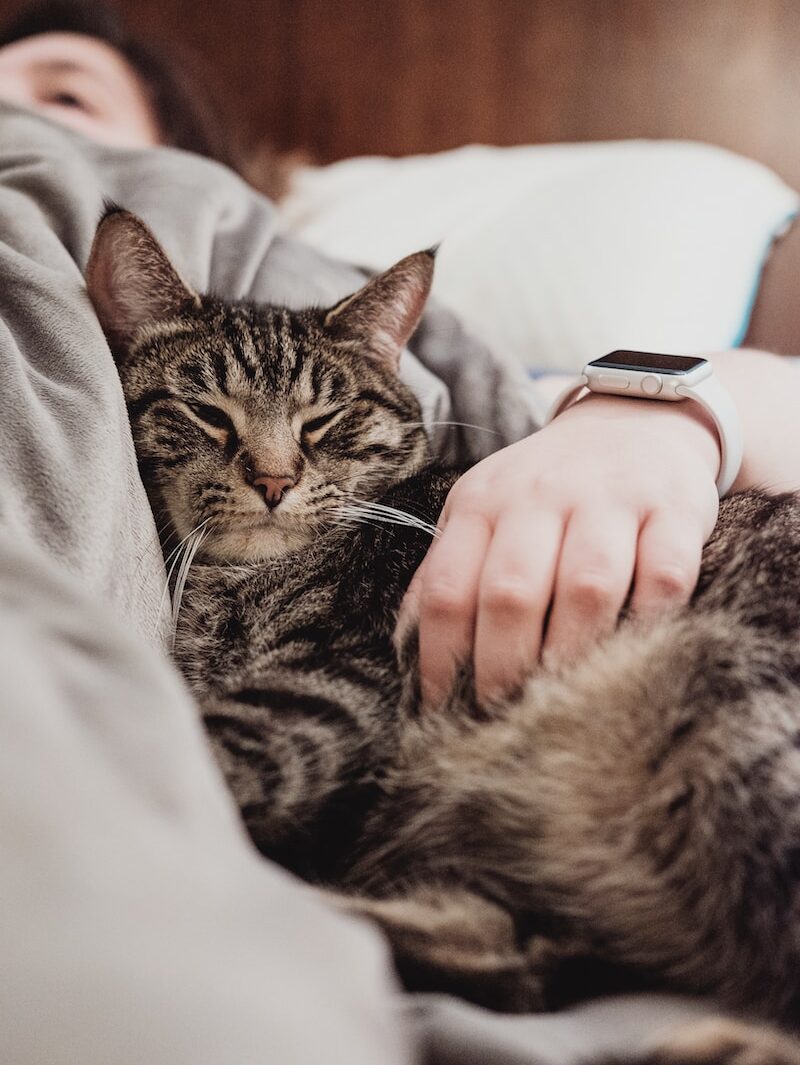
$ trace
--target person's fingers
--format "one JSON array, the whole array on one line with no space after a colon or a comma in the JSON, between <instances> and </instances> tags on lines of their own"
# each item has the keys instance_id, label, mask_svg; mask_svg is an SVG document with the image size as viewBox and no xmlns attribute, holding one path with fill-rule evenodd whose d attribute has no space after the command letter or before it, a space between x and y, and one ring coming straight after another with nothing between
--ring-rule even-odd
<instances>
[{"instance_id":1,"label":"person's fingers","mask_svg":"<svg viewBox=\"0 0 800 1065\"><path fill-rule=\"evenodd\" d=\"M651 513L640 531L631 608L632 613L644 618L650 618L683 605L689 601L697 581L700 566L703 543L702 529L697 524L675 516L671 511L658 510Z\"/></svg>"},{"instance_id":2,"label":"person's fingers","mask_svg":"<svg viewBox=\"0 0 800 1065\"><path fill-rule=\"evenodd\" d=\"M469 659L472 650L479 577L491 537L491 529L487 519L477 514L454 514L448 521L440 537L426 558L419 591L419 635L421 688L423 705L430 707L442 702L452 685L457 665Z\"/></svg>"},{"instance_id":3,"label":"person's fingers","mask_svg":"<svg viewBox=\"0 0 800 1065\"><path fill-rule=\"evenodd\" d=\"M543 649L543 658L546 663L573 661L595 641L613 631L629 590L635 566L639 522L633 513L621 512L617 515L586 509L575 513L567 524L555 581L553 601Z\"/></svg>"},{"instance_id":4,"label":"person's fingers","mask_svg":"<svg viewBox=\"0 0 800 1065\"><path fill-rule=\"evenodd\" d=\"M474 648L476 694L480 703L493 700L513 690L536 665L541 647L543 623L550 601L563 530L563 517L556 512L515 509L503 515L496 526L480 578Z\"/></svg>"},{"instance_id":5,"label":"person's fingers","mask_svg":"<svg viewBox=\"0 0 800 1065\"><path fill-rule=\"evenodd\" d=\"M440 539L448 520L446 504L437 520L437 537L433 539L427 553L417 568L408 586L401 602L398 614L394 636L395 645L399 646L404 640L410 626L419 623L420 604L426 564L438 539Z\"/></svg>"},{"instance_id":6,"label":"person's fingers","mask_svg":"<svg viewBox=\"0 0 800 1065\"><path fill-rule=\"evenodd\" d=\"M398 614L394 636L395 646L399 647L404 643L410 627L418 622L419 614L419 609L425 565L428 558L427 554L415 572L402 600Z\"/></svg>"}]
</instances>

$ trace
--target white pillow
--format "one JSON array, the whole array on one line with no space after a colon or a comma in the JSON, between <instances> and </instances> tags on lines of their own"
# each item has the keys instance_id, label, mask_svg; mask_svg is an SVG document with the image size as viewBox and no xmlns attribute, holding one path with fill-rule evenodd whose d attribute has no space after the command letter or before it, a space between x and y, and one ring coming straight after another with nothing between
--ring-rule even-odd
<instances>
[{"instance_id":1,"label":"white pillow","mask_svg":"<svg viewBox=\"0 0 800 1065\"><path fill-rule=\"evenodd\" d=\"M439 154L396 159L369 157L298 171L282 212L286 229L331 255L368 267L383 268L409 252L440 243L433 293L490 344L507 349L529 368L576 371L589 359L619 347L677 353L719 350L742 343L763 265L774 239L787 229L798 209L798 196L766 167L722 149L693 142L627 142L505 148L473 146Z\"/></svg>"}]
</instances>

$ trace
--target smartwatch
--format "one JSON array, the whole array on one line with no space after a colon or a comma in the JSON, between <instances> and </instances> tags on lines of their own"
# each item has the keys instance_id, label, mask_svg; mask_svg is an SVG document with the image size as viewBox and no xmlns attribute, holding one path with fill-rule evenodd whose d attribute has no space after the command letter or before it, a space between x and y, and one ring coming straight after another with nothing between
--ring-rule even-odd
<instances>
[{"instance_id":1,"label":"smartwatch","mask_svg":"<svg viewBox=\"0 0 800 1065\"><path fill-rule=\"evenodd\" d=\"M713 374L712 364L706 358L660 354L626 350L619 350L587 363L580 378L569 385L554 401L545 420L546 425L585 391L629 397L674 402L688 399L698 402L713 420L719 438L721 457L717 486L719 495L723 496L733 484L739 471L743 456L743 436L738 412L730 395Z\"/></svg>"}]
</instances>

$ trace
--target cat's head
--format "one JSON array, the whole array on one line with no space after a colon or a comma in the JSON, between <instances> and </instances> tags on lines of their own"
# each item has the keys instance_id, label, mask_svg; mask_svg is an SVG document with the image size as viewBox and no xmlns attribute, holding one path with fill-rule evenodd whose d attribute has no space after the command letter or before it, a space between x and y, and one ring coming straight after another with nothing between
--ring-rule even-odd
<instances>
[{"instance_id":1,"label":"cat's head","mask_svg":"<svg viewBox=\"0 0 800 1065\"><path fill-rule=\"evenodd\" d=\"M417 399L396 375L400 353L420 318L432 281L433 257L428 251L409 256L331 308L299 311L197 295L181 278L151 232L138 217L115 208L108 210L97 230L87 270L88 291L118 364L143 477L159 519L168 518L179 540L198 528L204 529L202 552L208 557L244 561L274 558L309 544L335 523L343 504L374 498L428 461L428 444Z\"/></svg>"}]
</instances>

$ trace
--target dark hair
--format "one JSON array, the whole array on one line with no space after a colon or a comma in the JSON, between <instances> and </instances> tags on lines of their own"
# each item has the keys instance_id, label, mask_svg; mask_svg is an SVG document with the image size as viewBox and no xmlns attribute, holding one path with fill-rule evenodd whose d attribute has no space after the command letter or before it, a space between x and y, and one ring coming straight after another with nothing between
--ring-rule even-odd
<instances>
[{"instance_id":1,"label":"dark hair","mask_svg":"<svg viewBox=\"0 0 800 1065\"><path fill-rule=\"evenodd\" d=\"M90 0L45 0L30 6L0 32L0 47L31 36L57 32L76 33L99 39L117 50L138 74L148 95L165 143L216 159L237 168L237 149L227 131L228 125L192 75L188 58L182 55L180 64L170 58L170 62L129 33L120 17L112 8Z\"/></svg>"}]
</instances>

